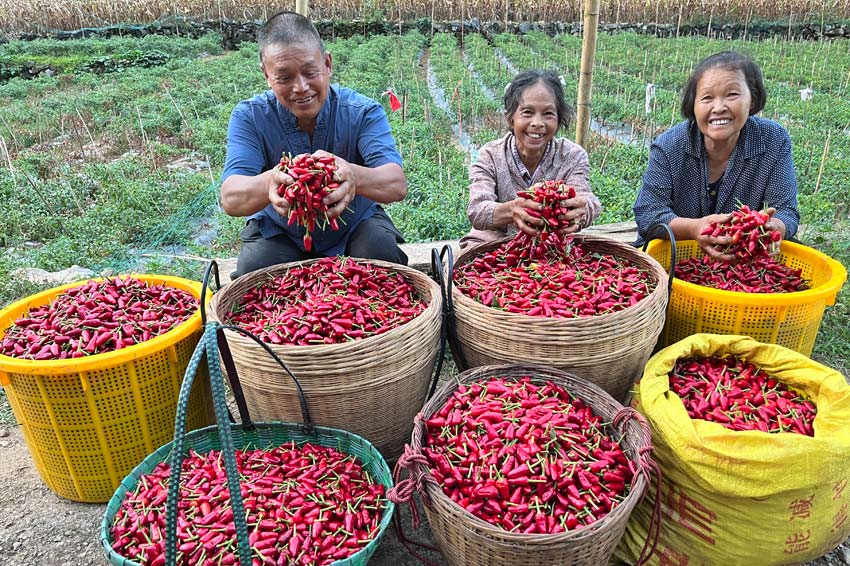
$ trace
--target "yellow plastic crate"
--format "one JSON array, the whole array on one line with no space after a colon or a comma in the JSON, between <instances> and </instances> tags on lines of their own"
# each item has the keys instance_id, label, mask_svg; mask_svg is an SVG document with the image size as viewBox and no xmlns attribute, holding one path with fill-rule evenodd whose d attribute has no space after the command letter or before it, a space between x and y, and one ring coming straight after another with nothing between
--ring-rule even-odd
<instances>
[{"instance_id":1,"label":"yellow plastic crate","mask_svg":"<svg viewBox=\"0 0 850 566\"><path fill-rule=\"evenodd\" d=\"M665 325L660 338L660 346L665 347L697 333L732 334L749 336L760 342L781 345L809 356L813 349L825 307L833 305L837 295L847 277L846 269L838 262L818 251L803 245L782 241L778 260L802 272L802 277L811 281L811 289L792 293L755 294L714 289L674 279ZM670 242L666 240L653 240L646 251L663 265L668 267L670 260ZM678 262L705 255L695 240L676 241Z\"/></svg>"},{"instance_id":2,"label":"yellow plastic crate","mask_svg":"<svg viewBox=\"0 0 850 566\"><path fill-rule=\"evenodd\" d=\"M196 312L190 319L168 332L143 343L119 350L76 359L40 361L21 359L0 355L0 378L39 474L48 487L62 497L83 502L107 502L125 476L149 454L172 439L179 388L191 355L202 333L200 313ZM201 428L212 423L212 404L208 378L195 380L187 417L187 429ZM78 282L47 290L14 303L0 311L0 336L31 307L44 305L64 290L82 284ZM151 284L163 284L200 296L201 284L190 280L160 275L132 275Z\"/></svg>"}]
</instances>

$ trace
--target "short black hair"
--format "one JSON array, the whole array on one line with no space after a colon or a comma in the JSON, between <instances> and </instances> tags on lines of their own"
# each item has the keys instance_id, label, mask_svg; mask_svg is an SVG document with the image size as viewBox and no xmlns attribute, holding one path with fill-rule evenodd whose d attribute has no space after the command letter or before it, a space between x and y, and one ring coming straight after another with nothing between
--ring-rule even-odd
<instances>
[{"instance_id":1,"label":"short black hair","mask_svg":"<svg viewBox=\"0 0 850 566\"><path fill-rule=\"evenodd\" d=\"M303 15L290 11L280 11L269 18L258 31L257 37L259 58L262 63L265 48L270 45L276 45L285 46L295 44L307 44L314 43L324 55L325 51L324 44L317 30L311 21Z\"/></svg>"},{"instance_id":2,"label":"short black hair","mask_svg":"<svg viewBox=\"0 0 850 566\"><path fill-rule=\"evenodd\" d=\"M560 77L552 70L527 70L518 73L507 86L504 95L504 105L506 116L512 117L518 108L523 94L528 87L540 83L547 87L555 98L558 122L563 128L568 129L575 114L574 110L566 102L563 88Z\"/></svg>"},{"instance_id":3,"label":"short black hair","mask_svg":"<svg viewBox=\"0 0 850 566\"><path fill-rule=\"evenodd\" d=\"M681 107L681 114L690 121L695 121L694 107L698 82L706 71L716 68L732 71L740 71L744 76L752 97L750 115L756 114L764 108L767 99L767 95L763 80L763 76L760 68L749 56L733 51L723 51L710 56L699 63L689 78L683 91Z\"/></svg>"}]
</instances>

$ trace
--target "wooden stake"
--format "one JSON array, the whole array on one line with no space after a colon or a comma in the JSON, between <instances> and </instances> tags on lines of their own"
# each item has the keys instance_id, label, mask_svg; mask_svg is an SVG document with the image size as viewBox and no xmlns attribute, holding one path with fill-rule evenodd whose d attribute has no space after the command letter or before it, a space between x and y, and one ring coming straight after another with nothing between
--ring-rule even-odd
<instances>
[{"instance_id":1,"label":"wooden stake","mask_svg":"<svg viewBox=\"0 0 850 566\"><path fill-rule=\"evenodd\" d=\"M30 175L26 173L23 174L32 187L35 194L45 207L50 211L51 215L56 221L63 235L69 235L61 219L61 217L54 208L50 200L50 199L45 198L38 186Z\"/></svg>"},{"instance_id":2,"label":"wooden stake","mask_svg":"<svg viewBox=\"0 0 850 566\"><path fill-rule=\"evenodd\" d=\"M402 123L404 124L406 120L407 111L408 93L407 89L405 89L402 94Z\"/></svg>"},{"instance_id":3,"label":"wooden stake","mask_svg":"<svg viewBox=\"0 0 850 566\"><path fill-rule=\"evenodd\" d=\"M814 196L818 194L821 181L826 158L828 154L831 136L831 132L829 132L825 143L817 179L815 188L813 192Z\"/></svg>"}]
</instances>

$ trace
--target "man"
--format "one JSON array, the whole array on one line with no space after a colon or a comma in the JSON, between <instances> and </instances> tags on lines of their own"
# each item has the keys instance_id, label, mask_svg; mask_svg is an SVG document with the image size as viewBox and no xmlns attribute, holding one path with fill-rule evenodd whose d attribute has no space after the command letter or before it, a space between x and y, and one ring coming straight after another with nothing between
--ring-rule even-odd
<instances>
[{"instance_id":1,"label":"man","mask_svg":"<svg viewBox=\"0 0 850 566\"><path fill-rule=\"evenodd\" d=\"M280 12L269 19L258 32L260 66L270 89L238 104L232 113L228 129L227 155L222 175L221 200L226 214L249 218L241 234L242 245L234 277L275 264L323 256L346 255L406 264L408 259L398 246L404 240L380 205L402 200L406 195L406 179L385 112L380 104L348 88L330 84L332 61L315 27L307 18L292 12ZM338 217L339 230L317 227L312 231L313 241L312 252L306 252L303 244L304 226L288 225L289 203L277 193L278 186L291 184L294 180L277 168L283 152L292 154L335 155L340 186L324 198L329 218Z\"/></svg>"}]
</instances>

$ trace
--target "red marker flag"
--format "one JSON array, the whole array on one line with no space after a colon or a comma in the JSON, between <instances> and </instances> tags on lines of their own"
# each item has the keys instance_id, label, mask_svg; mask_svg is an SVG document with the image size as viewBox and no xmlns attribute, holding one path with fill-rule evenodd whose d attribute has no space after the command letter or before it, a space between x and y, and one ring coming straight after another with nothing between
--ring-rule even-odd
<instances>
[{"instance_id":1,"label":"red marker flag","mask_svg":"<svg viewBox=\"0 0 850 566\"><path fill-rule=\"evenodd\" d=\"M384 95L388 95L391 111L394 112L401 108L401 103L398 97L390 87L385 92L381 93Z\"/></svg>"}]
</instances>

